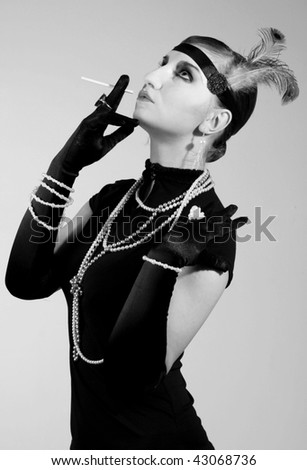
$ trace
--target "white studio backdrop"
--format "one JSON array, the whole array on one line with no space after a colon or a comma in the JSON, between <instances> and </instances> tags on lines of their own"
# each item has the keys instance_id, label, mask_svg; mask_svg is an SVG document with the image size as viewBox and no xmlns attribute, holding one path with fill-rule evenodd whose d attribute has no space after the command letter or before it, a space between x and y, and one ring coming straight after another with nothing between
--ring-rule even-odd
<instances>
[{"instance_id":1,"label":"white studio backdrop","mask_svg":"<svg viewBox=\"0 0 307 470\"><path fill-rule=\"evenodd\" d=\"M251 240L238 244L234 279L185 353L183 372L190 391L195 399L195 406L210 439L217 449L307 449L306 307L305 189L306 175L305 138L306 80L305 22L307 7L305 0L192 0L188 2L175 0L111 0L40 0L1 0L1 65L1 228L0 403L0 449L67 449L70 443L69 424L70 392L66 303L61 293L40 301L22 301L10 296L4 285L4 275L11 245L19 223L27 205L29 195L54 156L81 120L93 110L93 105L105 88L80 80L81 75L112 83L124 72L131 77L130 86L136 94L125 96L120 107L120 113L132 115L137 92L143 84L143 76L155 67L161 57L187 36L194 34L217 37L239 52L246 54L258 39L257 29L266 26L277 27L286 35L288 48L282 57L296 73L301 89L299 100L283 108L275 91L261 89L254 115L244 129L230 141L226 157L209 166L217 192L224 205L234 203L239 206L238 215L247 215L253 223L241 229L241 235L250 234ZM76 183L75 203L67 215L72 216L88 198L105 184L121 178L139 177L149 155L148 138L140 128L120 144L100 162L84 170ZM268 228L277 241L270 241L263 233L259 241L259 209L262 223L270 216L276 216Z\"/></svg>"}]
</instances>

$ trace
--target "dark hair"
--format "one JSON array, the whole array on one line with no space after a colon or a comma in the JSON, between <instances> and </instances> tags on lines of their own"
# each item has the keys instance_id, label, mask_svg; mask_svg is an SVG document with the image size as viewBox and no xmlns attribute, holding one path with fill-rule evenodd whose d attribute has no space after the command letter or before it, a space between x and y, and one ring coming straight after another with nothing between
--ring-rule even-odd
<instances>
[{"instance_id":1,"label":"dark hair","mask_svg":"<svg viewBox=\"0 0 307 470\"><path fill-rule=\"evenodd\" d=\"M223 42L210 37L198 36L191 36L183 41L205 50L219 72L225 75L229 84L236 106L236 111L233 115L232 120L213 144L213 148L206 160L210 162L217 160L225 154L227 140L241 129L249 119L255 108L257 97L257 87L259 83L275 86L282 95L282 102L286 103L294 100L299 93L298 85L293 73L284 62L279 61L279 54L285 46L285 37L281 32L273 28L264 28L259 31L262 40L251 50L249 55L245 57L234 51ZM219 102L220 107L226 107Z\"/></svg>"}]
</instances>

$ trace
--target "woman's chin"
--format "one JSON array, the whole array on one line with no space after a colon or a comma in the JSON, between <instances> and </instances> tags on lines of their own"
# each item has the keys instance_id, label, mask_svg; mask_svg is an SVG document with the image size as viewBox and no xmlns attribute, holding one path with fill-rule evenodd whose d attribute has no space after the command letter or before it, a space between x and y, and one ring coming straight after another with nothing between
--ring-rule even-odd
<instances>
[{"instance_id":1,"label":"woman's chin","mask_svg":"<svg viewBox=\"0 0 307 470\"><path fill-rule=\"evenodd\" d=\"M133 113L133 117L134 119L138 119L140 122L144 121L145 116L143 115L145 114L143 110L137 105L136 105Z\"/></svg>"},{"instance_id":2,"label":"woman's chin","mask_svg":"<svg viewBox=\"0 0 307 470\"><path fill-rule=\"evenodd\" d=\"M139 127L144 128L142 129L147 130L149 125L149 124L145 118L144 117L143 113L141 111L140 113L138 109L135 109L133 113L133 118L138 120L139 122Z\"/></svg>"},{"instance_id":3,"label":"woman's chin","mask_svg":"<svg viewBox=\"0 0 307 470\"><path fill-rule=\"evenodd\" d=\"M157 122L157 120L153 119L152 115L148 116L149 113L146 113L146 110L141 109L141 107L136 107L133 113L133 118L138 120L139 122L139 127L140 127L144 130L149 133L153 133L162 132L163 134L163 127L161 127L161 122Z\"/></svg>"}]
</instances>

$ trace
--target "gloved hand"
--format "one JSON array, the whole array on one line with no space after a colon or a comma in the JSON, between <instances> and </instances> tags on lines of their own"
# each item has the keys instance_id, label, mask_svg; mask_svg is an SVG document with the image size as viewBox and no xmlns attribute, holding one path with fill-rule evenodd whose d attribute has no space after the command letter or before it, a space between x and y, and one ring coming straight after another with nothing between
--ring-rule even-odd
<instances>
[{"instance_id":1,"label":"gloved hand","mask_svg":"<svg viewBox=\"0 0 307 470\"><path fill-rule=\"evenodd\" d=\"M132 133L134 129L138 124L137 120L116 113L117 108L128 85L130 78L126 75L122 75L119 79L111 92L108 96L104 95L95 103L97 107L94 112L84 119L55 158L56 164L60 165L64 170L77 176L81 169L99 160L105 155L119 142ZM103 135L108 125L121 126L117 130L106 136Z\"/></svg>"},{"instance_id":2,"label":"gloved hand","mask_svg":"<svg viewBox=\"0 0 307 470\"><path fill-rule=\"evenodd\" d=\"M190 220L186 217L180 217L172 230L163 235L161 243L154 245L150 251L149 257L162 261L166 259L170 260L179 267L206 264L222 271L228 271L228 262L223 257L209 251L215 240L217 242L223 238L224 242L226 237L235 237L235 233L238 228L249 222L248 217L240 217L233 220L231 218L238 209L236 205L230 205L225 208L215 213L208 218Z\"/></svg>"},{"instance_id":3,"label":"gloved hand","mask_svg":"<svg viewBox=\"0 0 307 470\"><path fill-rule=\"evenodd\" d=\"M49 179L44 178L44 182L51 190L40 184L35 195L45 203L32 199L31 204L37 219L56 229L59 225L63 212L63 207L58 206L64 202L57 194L59 192L64 196L68 198L70 191L79 172L84 167L100 159L120 141L131 133L138 122L115 112L120 102L129 81L128 76L121 76L111 93L105 100L108 105L104 103L103 96L96 104L97 108L91 115L84 119L57 156L53 158L47 172ZM27 210L16 235L9 262L6 277L6 284L11 293L18 297L26 299L43 298L56 291L59 287L59 277L54 268L54 250L56 238L50 235L49 229L41 225L38 220L33 220L33 214ZM108 124L120 126L116 131L107 136L103 135ZM40 235L40 242L32 242ZM50 177L56 180L50 182Z\"/></svg>"}]
</instances>

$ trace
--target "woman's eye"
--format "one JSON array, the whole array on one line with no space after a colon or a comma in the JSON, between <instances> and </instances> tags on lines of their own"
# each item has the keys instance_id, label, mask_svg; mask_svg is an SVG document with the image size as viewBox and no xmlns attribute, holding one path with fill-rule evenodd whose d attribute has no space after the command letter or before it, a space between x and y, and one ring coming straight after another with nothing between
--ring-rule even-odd
<instances>
[{"instance_id":1,"label":"woman's eye","mask_svg":"<svg viewBox=\"0 0 307 470\"><path fill-rule=\"evenodd\" d=\"M191 73L187 70L185 69L181 69L183 70L178 70L176 73L176 75L180 77L185 80L190 81L192 81L193 78Z\"/></svg>"}]
</instances>

